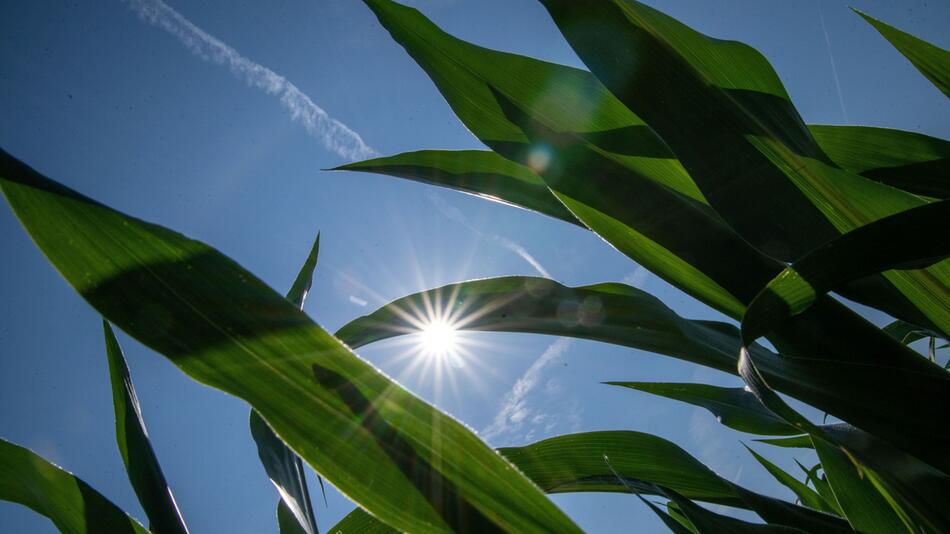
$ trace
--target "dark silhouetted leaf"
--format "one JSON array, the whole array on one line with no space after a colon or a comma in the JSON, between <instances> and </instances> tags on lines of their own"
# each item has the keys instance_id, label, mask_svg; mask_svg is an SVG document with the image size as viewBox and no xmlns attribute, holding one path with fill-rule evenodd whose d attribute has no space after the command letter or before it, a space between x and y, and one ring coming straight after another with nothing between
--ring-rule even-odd
<instances>
[{"instance_id":1,"label":"dark silhouetted leaf","mask_svg":"<svg viewBox=\"0 0 950 534\"><path fill-rule=\"evenodd\" d=\"M315 534L319 532L313 509L302 460L280 440L256 411L251 409L249 417L250 430L258 449L258 455L271 481L277 489L281 500L278 506L278 520L282 534L293 532L295 528L280 514L290 513L296 522L296 529L309 534ZM312 285L313 272L317 262L319 253L320 236L319 231L310 251L287 295L286 299L301 310ZM321 488L323 484L320 478Z\"/></svg>"},{"instance_id":2,"label":"dark silhouetted leaf","mask_svg":"<svg viewBox=\"0 0 950 534\"><path fill-rule=\"evenodd\" d=\"M115 417L116 440L128 477L142 507L149 519L149 529L162 534L187 533L187 528L149 440L139 404L127 365L117 340L108 322L103 321L106 351L109 366Z\"/></svg>"},{"instance_id":3,"label":"dark silhouetted leaf","mask_svg":"<svg viewBox=\"0 0 950 534\"><path fill-rule=\"evenodd\" d=\"M728 388L701 384L681 383L617 382L607 382L607 384L625 387L689 403L706 409L713 413L721 424L742 432L756 434L781 436L801 433L799 431L771 413L754 395L743 388Z\"/></svg>"},{"instance_id":4,"label":"dark silhouetted leaf","mask_svg":"<svg viewBox=\"0 0 950 534\"><path fill-rule=\"evenodd\" d=\"M531 169L510 161L491 151L475 150L423 150L347 164L333 169L379 173L450 188L514 206L534 211L577 225L582 225L550 192L544 182Z\"/></svg>"},{"instance_id":5,"label":"dark silhouetted leaf","mask_svg":"<svg viewBox=\"0 0 950 534\"><path fill-rule=\"evenodd\" d=\"M937 198L950 198L950 142L918 133L876 127L809 125L809 129L825 153L839 166L846 170L915 194Z\"/></svg>"}]
</instances>

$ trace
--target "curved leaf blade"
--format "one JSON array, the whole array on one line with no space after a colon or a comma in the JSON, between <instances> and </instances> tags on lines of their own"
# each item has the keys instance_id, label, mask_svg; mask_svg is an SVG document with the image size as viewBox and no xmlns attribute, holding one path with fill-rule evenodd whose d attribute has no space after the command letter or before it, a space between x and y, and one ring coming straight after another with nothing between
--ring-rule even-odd
<instances>
[{"instance_id":1,"label":"curved leaf blade","mask_svg":"<svg viewBox=\"0 0 950 534\"><path fill-rule=\"evenodd\" d=\"M440 532L452 529L576 532L578 528L535 487L465 427L409 393L362 360L260 280L212 248L164 228L125 216L42 176L4 153L0 155L0 179L6 199L41 250L77 291L104 316L150 348L162 353L192 378L248 401L286 444L354 500L396 528L422 532ZM372 481L365 479L366 471L374 473Z\"/></svg>"},{"instance_id":2,"label":"curved leaf blade","mask_svg":"<svg viewBox=\"0 0 950 534\"><path fill-rule=\"evenodd\" d=\"M498 450L548 493L596 491L663 494L658 488L663 484L695 499L753 510L769 522L793 526L810 531L843 532L847 524L839 518L758 494L724 480L675 444L658 437L634 431L600 431L558 436L521 447L502 448Z\"/></svg>"},{"instance_id":3,"label":"curved leaf blade","mask_svg":"<svg viewBox=\"0 0 950 534\"><path fill-rule=\"evenodd\" d=\"M544 278L521 276L510 276L463 282L413 294L396 300L365 316L355 319L337 331L336 336L354 348L385 339L418 331L422 310L440 305L455 328L480 331L528 332L597 340L660 353L734 373L738 347L735 328L723 323L684 320L652 295L624 284L608 283L572 288Z\"/></svg>"},{"instance_id":4,"label":"curved leaf blade","mask_svg":"<svg viewBox=\"0 0 950 534\"><path fill-rule=\"evenodd\" d=\"M631 486L642 492L653 493L652 483L674 488L693 499L734 506L744 506L744 502L729 484L677 445L664 439L648 434L632 431L602 431L565 435L547 439L526 446L501 448L499 452L548 493L597 491L624 492ZM605 463L604 456L610 458L610 464Z\"/></svg>"},{"instance_id":5,"label":"curved leaf blade","mask_svg":"<svg viewBox=\"0 0 950 534\"><path fill-rule=\"evenodd\" d=\"M115 415L116 439L130 482L150 522L149 528L163 534L188 533L187 528L149 440L141 410L126 361L112 329L107 321L103 321L106 351L109 367Z\"/></svg>"},{"instance_id":6,"label":"curved leaf blade","mask_svg":"<svg viewBox=\"0 0 950 534\"><path fill-rule=\"evenodd\" d=\"M750 392L742 388L727 388L702 384L682 383L618 382L607 382L607 384L629 388L669 398L704 408L711 412L721 424L738 431L754 434L776 436L800 434L798 430L773 414Z\"/></svg>"},{"instance_id":7,"label":"curved leaf blade","mask_svg":"<svg viewBox=\"0 0 950 534\"><path fill-rule=\"evenodd\" d=\"M449 188L468 193L490 200L537 212L576 225L583 225L550 192L544 183L531 169L508 160L494 152L481 150L422 150L347 164L331 170L357 171L383 174Z\"/></svg>"},{"instance_id":8,"label":"curved leaf blade","mask_svg":"<svg viewBox=\"0 0 950 534\"><path fill-rule=\"evenodd\" d=\"M782 525L751 523L710 511L697 505L677 492L668 488L660 488L663 494L673 502L697 530L701 534L716 534L721 533L740 534L751 533L802 534L806 531Z\"/></svg>"},{"instance_id":9,"label":"curved leaf blade","mask_svg":"<svg viewBox=\"0 0 950 534\"><path fill-rule=\"evenodd\" d=\"M92 534L102 532L122 534L148 534L147 530L93 488L78 478L45 460L31 451L0 439L0 499L23 505L49 518L61 532L68 534Z\"/></svg>"},{"instance_id":10,"label":"curved leaf blade","mask_svg":"<svg viewBox=\"0 0 950 534\"><path fill-rule=\"evenodd\" d=\"M809 125L809 130L824 152L839 166L848 171L885 184L919 195L936 198L950 198L950 141L912 132L877 127L853 126Z\"/></svg>"},{"instance_id":11,"label":"curved leaf blade","mask_svg":"<svg viewBox=\"0 0 950 534\"><path fill-rule=\"evenodd\" d=\"M776 277L751 303L743 319L744 338L754 339L770 331L791 316L800 314L809 308L819 296L848 281L885 270L931 264L950 256L950 240L934 236L931 232L935 229L950 227L950 200L944 200L893 215L857 229L818 248L792 264ZM937 293L930 296L927 303L928 316L933 317L945 333L950 330L950 286L940 286Z\"/></svg>"}]
</instances>

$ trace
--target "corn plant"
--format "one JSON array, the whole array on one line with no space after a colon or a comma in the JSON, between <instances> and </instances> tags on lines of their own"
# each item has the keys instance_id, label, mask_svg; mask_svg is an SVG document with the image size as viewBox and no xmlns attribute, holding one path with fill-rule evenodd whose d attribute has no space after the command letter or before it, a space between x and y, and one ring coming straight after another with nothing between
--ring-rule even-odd
<instances>
[{"instance_id":1,"label":"corn plant","mask_svg":"<svg viewBox=\"0 0 950 534\"><path fill-rule=\"evenodd\" d=\"M448 187L537 212L588 229L640 265L736 322L684 319L647 292L616 282L572 288L544 278L512 276L456 283L400 298L330 334L300 311L317 258L318 240L286 299L212 247L111 209L42 175L3 152L0 178L6 199L36 243L72 286L104 317L119 449L153 532L187 531L150 446L129 375L109 322L169 359L189 376L249 402L252 430L265 468L281 495L277 513L280 532L317 532L302 464L306 462L359 506L330 532L577 532L579 528L544 495L565 492L632 492L674 532L950 532L950 426L950 378L937 353L950 332L950 142L910 132L880 128L804 124L768 60L748 45L708 37L634 0L540 0L589 72L481 47L446 34L417 11L388 0L363 0L397 41L426 72L463 123L490 151L423 150L343 165L339 170L373 172ZM751 457L798 497L794 503L763 495L725 480L669 440L627 429L564 435L521 446L492 450L468 429L399 386L351 352L361 346L415 330L407 311L434 303L459 320L458 328L576 337L640 349L735 374L745 387L617 381L608 384L707 408L724 426L758 436L762 445L813 449L821 462L793 476L750 447ZM83 482L19 446L0 441L0 497L32 507L66 532L145 532L144 528ZM858 12L945 95L950 96L950 53ZM896 320L883 329L870 323L829 292L886 312ZM779 393L830 414L842 422L819 424L794 410ZM750 523L696 504L720 504L752 511L765 523ZM594 311L576 305L577 320L563 321L564 303L596 303ZM931 340L926 356L907 346L925 337Z\"/></svg>"}]
</instances>

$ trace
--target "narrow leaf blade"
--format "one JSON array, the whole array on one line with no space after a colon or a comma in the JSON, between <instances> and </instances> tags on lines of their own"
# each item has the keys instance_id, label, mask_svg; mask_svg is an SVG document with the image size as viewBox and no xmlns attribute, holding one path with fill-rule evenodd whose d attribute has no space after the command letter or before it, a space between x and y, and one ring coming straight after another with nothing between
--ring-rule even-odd
<instances>
[{"instance_id":1,"label":"narrow leaf blade","mask_svg":"<svg viewBox=\"0 0 950 534\"><path fill-rule=\"evenodd\" d=\"M176 533L187 534L188 530L165 478L148 436L128 367L112 328L106 320L103 325L113 398L117 444L124 463L128 477L142 507L149 519L150 529L163 533Z\"/></svg>"}]
</instances>

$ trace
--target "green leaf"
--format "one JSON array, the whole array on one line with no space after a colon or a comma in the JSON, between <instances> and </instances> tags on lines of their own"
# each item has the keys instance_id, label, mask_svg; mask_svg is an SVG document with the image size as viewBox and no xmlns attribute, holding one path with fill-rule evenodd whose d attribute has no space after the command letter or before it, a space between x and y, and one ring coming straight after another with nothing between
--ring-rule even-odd
<instances>
[{"instance_id":1,"label":"green leaf","mask_svg":"<svg viewBox=\"0 0 950 534\"><path fill-rule=\"evenodd\" d=\"M755 439L754 441L780 447L789 448L805 448L809 449L813 448L810 437L807 435L802 435L798 436L794 436L783 438Z\"/></svg>"},{"instance_id":2,"label":"green leaf","mask_svg":"<svg viewBox=\"0 0 950 534\"><path fill-rule=\"evenodd\" d=\"M303 525L293 512L289 508L286 501L282 499L278 501L276 516L280 534L308 534Z\"/></svg>"},{"instance_id":3,"label":"green leaf","mask_svg":"<svg viewBox=\"0 0 950 534\"><path fill-rule=\"evenodd\" d=\"M109 367L115 415L116 439L130 482L150 522L149 528L160 533L188 533L187 528L149 440L141 410L124 356L112 329L107 321L103 321L106 351Z\"/></svg>"},{"instance_id":4,"label":"green leaf","mask_svg":"<svg viewBox=\"0 0 950 534\"><path fill-rule=\"evenodd\" d=\"M653 485L661 485L675 489L692 498L709 502L744 507L744 502L728 483L674 443L652 435L633 431L602 431L564 435L547 439L526 446L501 448L499 452L548 493L585 492L624 492L629 484L640 492L654 493ZM610 464L605 463L604 456L609 458Z\"/></svg>"},{"instance_id":5,"label":"green leaf","mask_svg":"<svg viewBox=\"0 0 950 534\"><path fill-rule=\"evenodd\" d=\"M302 310L306 299L312 286L313 274L318 259L320 244L320 233L318 232L314 242L306 259L285 298Z\"/></svg>"},{"instance_id":6,"label":"green leaf","mask_svg":"<svg viewBox=\"0 0 950 534\"><path fill-rule=\"evenodd\" d=\"M839 166L848 171L865 177L915 194L936 198L950 198L950 142L945 140L917 133L877 127L853 126L809 125L809 130L824 152Z\"/></svg>"},{"instance_id":7,"label":"green leaf","mask_svg":"<svg viewBox=\"0 0 950 534\"><path fill-rule=\"evenodd\" d=\"M908 345L926 337L936 336L936 334L930 331L904 321L896 320L883 328L884 331L903 344Z\"/></svg>"},{"instance_id":8,"label":"green leaf","mask_svg":"<svg viewBox=\"0 0 950 534\"><path fill-rule=\"evenodd\" d=\"M790 407L771 389L748 351L743 349L740 356L739 367L740 373L754 394L774 413L810 435L814 444L823 443L830 463L821 462L830 480L843 464L840 459L830 456L831 452L839 451L870 485L860 487L861 495L857 502L876 500L887 503L904 524L914 531L945 531L950 529L950 516L945 505L945 496L950 494L950 476L878 439L873 436L848 425L829 425L820 427L813 424ZM851 520L851 514L862 514L859 507L850 512L835 488L839 506ZM844 470L845 475L839 475L839 483L849 483L850 471ZM878 497L862 494L871 487L879 493ZM846 491L859 491L849 486ZM878 511L884 515L888 512Z\"/></svg>"},{"instance_id":9,"label":"green leaf","mask_svg":"<svg viewBox=\"0 0 950 534\"><path fill-rule=\"evenodd\" d=\"M905 526L891 505L869 480L870 473L863 470L849 459L846 453L821 439L814 439L814 445L822 465L840 508L849 521L856 530L869 533L889 533L906 531Z\"/></svg>"},{"instance_id":10,"label":"green leaf","mask_svg":"<svg viewBox=\"0 0 950 534\"><path fill-rule=\"evenodd\" d=\"M903 55L929 80L942 92L950 98L950 52L938 47L871 17L858 10L854 11L868 22L883 36Z\"/></svg>"},{"instance_id":11,"label":"green leaf","mask_svg":"<svg viewBox=\"0 0 950 534\"><path fill-rule=\"evenodd\" d=\"M806 483L811 482L823 501L836 515L843 516L843 513L826 478L817 474L817 471L822 468L821 463L817 463L811 470L807 469L796 459L796 463L806 475Z\"/></svg>"},{"instance_id":12,"label":"green leaf","mask_svg":"<svg viewBox=\"0 0 950 534\"><path fill-rule=\"evenodd\" d=\"M683 513L681 509L672 501L667 501L666 506L668 514L681 525L694 534L699 534L695 527Z\"/></svg>"},{"instance_id":13,"label":"green leaf","mask_svg":"<svg viewBox=\"0 0 950 534\"><path fill-rule=\"evenodd\" d=\"M643 497L640 492L636 489L622 476L613 468L609 461L609 457L604 453L603 460L617 480L631 493L632 493L652 510L670 530L676 534L689 534L692 530L661 510L654 504Z\"/></svg>"},{"instance_id":14,"label":"green leaf","mask_svg":"<svg viewBox=\"0 0 950 534\"><path fill-rule=\"evenodd\" d=\"M887 216L925 204L925 199L839 169L822 151L799 116L778 77L763 56L750 47L737 42L712 39L647 6L631 0L611 0L590 5L569 0L541 0L576 52L603 84L665 140L718 214L748 242L773 257L790 262L839 235ZM928 306L931 298L950 282L950 265L937 265L925 271L891 271L870 281L878 291L897 292L898 306L914 305L932 322L950 321Z\"/></svg>"},{"instance_id":15,"label":"green leaf","mask_svg":"<svg viewBox=\"0 0 950 534\"><path fill-rule=\"evenodd\" d=\"M451 530L577 532L577 527L532 484L461 424L423 402L373 368L256 277L209 246L169 230L121 214L44 177L4 153L0 155L0 182L7 200L36 243L65 278L101 314L147 346L164 355L193 379L248 401L285 443L353 500L395 528L417 532L441 532Z\"/></svg>"},{"instance_id":16,"label":"green leaf","mask_svg":"<svg viewBox=\"0 0 950 534\"><path fill-rule=\"evenodd\" d=\"M419 330L426 319L421 310L442 308L454 328L470 330L537 333L597 340L652 351L734 373L738 343L734 327L721 323L685 320L648 293L624 284L608 283L572 288L544 278L517 276L510 276L463 282L421 292L398 299L365 316L355 319L338 330L336 336L353 348Z\"/></svg>"},{"instance_id":17,"label":"green leaf","mask_svg":"<svg viewBox=\"0 0 950 534\"><path fill-rule=\"evenodd\" d=\"M550 192L542 179L527 167L514 163L491 151L475 150L423 150L347 164L331 170L360 171L378 173L446 187L473 194L483 198L538 212L575 225L582 225Z\"/></svg>"},{"instance_id":18,"label":"green leaf","mask_svg":"<svg viewBox=\"0 0 950 534\"><path fill-rule=\"evenodd\" d=\"M950 473L950 460L944 451L950 450L950 429L943 422L942 409L950 400L950 376L938 367L918 356L910 359L900 357L898 349L886 352L854 352L859 356L851 361L831 362L820 353L815 354L813 361L782 359L786 366L785 376L792 372L798 373L802 382L810 382L815 389L827 382L836 368L852 383L844 383L836 389L842 401L854 404L846 410L856 414L845 417L844 405L834 409L814 404L891 442L945 472ZM927 231L950 226L950 201L940 201L886 218L856 230L816 250L790 266L763 290L750 305L742 324L743 342L750 342L780 326L794 321L794 316L803 312L820 296L846 280L897 267L932 262L950 254L950 242L944 239L933 239ZM931 306L945 317L941 324L950 321L950 304L944 287L941 292L930 296ZM873 405L875 409L867 412L861 423L854 416ZM855 405L859 394L871 404ZM908 403L902 408L895 411L893 402ZM851 399L845 394L850 389Z\"/></svg>"},{"instance_id":19,"label":"green leaf","mask_svg":"<svg viewBox=\"0 0 950 534\"><path fill-rule=\"evenodd\" d=\"M83 481L26 449L0 439L0 499L23 505L49 518L60 531L66 534L95 534L103 532L122 534L148 534L147 530L98 492Z\"/></svg>"},{"instance_id":20,"label":"green leaf","mask_svg":"<svg viewBox=\"0 0 950 534\"><path fill-rule=\"evenodd\" d=\"M329 529L328 534L394 534L399 532L380 522L360 508L356 508L338 523Z\"/></svg>"},{"instance_id":21,"label":"green leaf","mask_svg":"<svg viewBox=\"0 0 950 534\"><path fill-rule=\"evenodd\" d=\"M848 233L816 249L795 262L776 277L750 304L743 319L743 329L753 339L774 329L776 325L807 310L819 296L840 286L844 282L886 270L913 267L939 262L950 255L950 240L935 237L932 233L935 229L950 227L950 199L919 207L887 217ZM944 332L950 331L950 302L947 285L942 287L921 304Z\"/></svg>"},{"instance_id":22,"label":"green leaf","mask_svg":"<svg viewBox=\"0 0 950 534\"><path fill-rule=\"evenodd\" d=\"M819 510L830 513L834 513L834 510L827 506L822 498L819 494L797 479L747 446L745 447L752 455L777 481L790 490L796 495L803 505L807 506L813 509Z\"/></svg>"},{"instance_id":23,"label":"green leaf","mask_svg":"<svg viewBox=\"0 0 950 534\"><path fill-rule=\"evenodd\" d=\"M694 534L696 532L692 526L684 516L680 517L674 517L660 509L659 507L642 496L638 493L634 492L637 497L652 510L670 531L676 534ZM683 519L687 522L685 525Z\"/></svg>"},{"instance_id":24,"label":"green leaf","mask_svg":"<svg viewBox=\"0 0 950 534\"><path fill-rule=\"evenodd\" d=\"M727 388L701 384L679 383L617 382L607 382L607 384L625 387L689 403L709 410L724 425L739 431L755 434L775 436L798 434L799 431L771 413L754 395L743 388Z\"/></svg>"},{"instance_id":25,"label":"green leaf","mask_svg":"<svg viewBox=\"0 0 950 534\"><path fill-rule=\"evenodd\" d=\"M597 340L656 352L736 374L736 358L741 344L738 329L726 323L684 320L651 295L622 284L601 284L573 289L549 280L530 277L504 277L459 283L406 296L344 326L336 335L354 347L420 330L425 318L416 311L439 306L457 329L537 333ZM865 337L843 337L839 345L835 338L822 338L817 353L827 358L776 355L758 346L752 349L758 363L774 388L870 430L880 428L885 436L914 430L928 435L945 431L933 429L943 420L943 402L933 402L942 398L946 376L920 373L921 366L925 371L933 365L863 320L854 325L837 313L820 312L816 317L817 324L834 324L843 332L873 333ZM908 446L920 446L922 442L903 438ZM848 360L833 359L840 354ZM914 382L914 389L903 386Z\"/></svg>"},{"instance_id":26,"label":"green leaf","mask_svg":"<svg viewBox=\"0 0 950 534\"><path fill-rule=\"evenodd\" d=\"M494 91L504 91L505 97L559 131L570 132L591 145L618 170L636 181L630 191L615 192L586 180L605 180L596 169L586 168L576 179L583 180L589 191L621 197L627 192L637 203L625 203L624 214L644 223L639 227L615 227L624 240L615 239L588 213L579 213L577 206L567 205L571 213L634 260L695 297L735 317L741 316L742 304L707 272L735 278L734 260L727 263L717 255L718 270L710 264L712 260L687 249L691 242L722 243L722 256L751 249L705 206L703 197L663 142L588 72L475 46L444 33L416 10L385 0L366 0L384 26L430 76L462 122L481 140L505 157L539 172L557 155L553 148L528 137L520 125L511 121L497 101ZM678 228L666 228L657 221L676 223ZM678 231L692 223L688 232Z\"/></svg>"},{"instance_id":27,"label":"green leaf","mask_svg":"<svg viewBox=\"0 0 950 534\"><path fill-rule=\"evenodd\" d=\"M251 408L249 418L250 430L256 444L261 462L271 481L277 489L281 500L278 507L278 520L282 534L286 531L293 532L294 528L281 514L290 513L296 523L296 530L301 530L307 534L317 534L319 530L315 519L303 464L300 458L274 433L263 419L255 410ZM319 252L320 236L319 231L310 251L285 299L301 310L312 285L312 279ZM320 478L321 488L323 484Z\"/></svg>"},{"instance_id":28,"label":"green leaf","mask_svg":"<svg viewBox=\"0 0 950 534\"><path fill-rule=\"evenodd\" d=\"M769 522L800 527L810 531L839 532L847 525L840 519L779 500L757 494L721 478L675 444L656 436L632 431L600 431L558 436L522 447L503 448L498 450L548 493L579 492L618 492L629 491L663 495L658 486L673 488L694 499L753 510Z\"/></svg>"},{"instance_id":29,"label":"green leaf","mask_svg":"<svg viewBox=\"0 0 950 534\"><path fill-rule=\"evenodd\" d=\"M699 506L670 488L660 488L663 494L678 506L682 513L695 527L700 534L717 534L774 533L789 534L806 532L796 528L771 524L766 525L747 522L727 516L715 513Z\"/></svg>"},{"instance_id":30,"label":"green leaf","mask_svg":"<svg viewBox=\"0 0 950 534\"><path fill-rule=\"evenodd\" d=\"M620 251L694 297L737 319L758 290L782 268L750 247L709 210L694 184L648 127L606 91L590 73L478 47L446 35L415 10L386 0L367 0L382 23L428 73L461 120L481 140L506 157L537 171L550 166L557 152L544 142L534 142L505 114L492 91L500 91L519 108L530 112L538 121L559 132L574 133L606 162L604 169L580 162L573 191L575 204L569 209ZM913 322L925 324L927 319L892 287L881 293L879 280L840 290L848 297ZM560 200L570 197L562 191Z\"/></svg>"}]
</instances>

